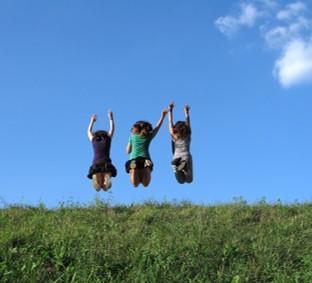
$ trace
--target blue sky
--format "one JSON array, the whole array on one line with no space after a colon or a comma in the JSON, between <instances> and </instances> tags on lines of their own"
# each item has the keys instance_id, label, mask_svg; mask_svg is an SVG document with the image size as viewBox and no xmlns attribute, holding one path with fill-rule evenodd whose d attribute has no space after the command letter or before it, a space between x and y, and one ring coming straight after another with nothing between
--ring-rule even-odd
<instances>
[{"instance_id":1,"label":"blue sky","mask_svg":"<svg viewBox=\"0 0 312 283\"><path fill-rule=\"evenodd\" d=\"M186 201L208 204L232 201L236 197L241 197L251 203L265 198L269 201L311 201L312 177L311 173L312 143L311 123L312 33L311 1L272 1L268 0L238 1L219 0L209 1L40 1L11 1L0 2L0 93L1 97L0 112L2 134L0 141L0 205L19 203L37 205L40 201L53 208L61 202L91 203L97 196L116 204L128 204L151 200L162 201ZM172 100L176 101L174 119L183 119L183 106L187 103L191 106L192 138L192 151L194 162L194 182L190 185L178 185L170 168L171 153L170 140L166 121L149 149L155 165L151 185L146 189L132 187L123 166L127 158L125 151L131 125L137 120L145 119L155 124L159 118L162 110ZM99 114L95 129L108 128L107 109L112 109L115 117L116 129L111 151L112 160L119 172L109 193L95 193L86 175L92 160L92 151L86 132L91 114Z\"/></svg>"}]
</instances>

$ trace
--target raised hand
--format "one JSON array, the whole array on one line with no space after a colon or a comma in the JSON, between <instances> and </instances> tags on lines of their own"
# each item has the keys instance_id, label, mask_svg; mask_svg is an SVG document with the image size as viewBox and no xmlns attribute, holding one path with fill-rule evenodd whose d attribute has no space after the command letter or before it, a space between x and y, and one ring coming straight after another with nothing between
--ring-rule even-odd
<instances>
[{"instance_id":1,"label":"raised hand","mask_svg":"<svg viewBox=\"0 0 312 283\"><path fill-rule=\"evenodd\" d=\"M164 109L162 112L162 117L165 117L168 112L168 109Z\"/></svg>"},{"instance_id":2,"label":"raised hand","mask_svg":"<svg viewBox=\"0 0 312 283\"><path fill-rule=\"evenodd\" d=\"M189 105L185 105L184 110L185 114L189 114L190 106Z\"/></svg>"},{"instance_id":3,"label":"raised hand","mask_svg":"<svg viewBox=\"0 0 312 283\"><path fill-rule=\"evenodd\" d=\"M172 100L169 104L169 108L168 106L170 112L171 111L172 111L174 107L174 103Z\"/></svg>"},{"instance_id":4,"label":"raised hand","mask_svg":"<svg viewBox=\"0 0 312 283\"><path fill-rule=\"evenodd\" d=\"M97 120L97 115L93 114L91 117L90 121L93 123Z\"/></svg>"},{"instance_id":5,"label":"raised hand","mask_svg":"<svg viewBox=\"0 0 312 283\"><path fill-rule=\"evenodd\" d=\"M108 112L108 118L111 120L113 120L113 113L110 109Z\"/></svg>"}]
</instances>

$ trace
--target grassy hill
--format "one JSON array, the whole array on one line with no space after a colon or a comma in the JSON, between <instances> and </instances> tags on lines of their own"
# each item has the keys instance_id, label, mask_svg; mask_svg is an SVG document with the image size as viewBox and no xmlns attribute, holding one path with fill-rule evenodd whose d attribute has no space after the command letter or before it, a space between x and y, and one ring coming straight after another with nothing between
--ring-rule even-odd
<instances>
[{"instance_id":1,"label":"grassy hill","mask_svg":"<svg viewBox=\"0 0 312 283\"><path fill-rule=\"evenodd\" d=\"M177 204L163 203L147 203L142 205L120 206L112 207L99 201L94 206L65 206L52 210L47 209L43 206L35 207L10 207L0 210L0 282L160 282L301 282L312 282L312 203L291 205L259 203L254 205L248 205L242 202L225 205L205 206L198 206L186 203Z\"/></svg>"}]
</instances>

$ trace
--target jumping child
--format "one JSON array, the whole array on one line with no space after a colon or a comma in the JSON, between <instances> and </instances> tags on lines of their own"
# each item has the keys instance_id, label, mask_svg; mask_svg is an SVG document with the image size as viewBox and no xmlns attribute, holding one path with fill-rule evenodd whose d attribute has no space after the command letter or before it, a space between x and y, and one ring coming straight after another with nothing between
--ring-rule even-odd
<instances>
[{"instance_id":1,"label":"jumping child","mask_svg":"<svg viewBox=\"0 0 312 283\"><path fill-rule=\"evenodd\" d=\"M129 159L126 163L126 172L130 174L130 180L134 187L136 187L141 183L144 187L148 186L151 180L151 173L153 169L153 163L150 156L149 151L149 146L153 138L155 137L159 130L168 111L169 110L163 110L161 116L154 129L150 123L145 121L139 121L134 124L131 130L131 135L128 142L126 151L129 155Z\"/></svg>"},{"instance_id":2,"label":"jumping child","mask_svg":"<svg viewBox=\"0 0 312 283\"><path fill-rule=\"evenodd\" d=\"M100 191L102 187L103 191L108 191L112 185L111 177L115 177L117 175L117 171L112 162L110 156L111 139L112 139L115 129L113 117L113 113L110 111L108 111L108 116L110 123L110 128L109 132L103 130L99 130L93 133L93 126L97 119L97 115L92 115L91 118L87 133L89 139L92 144L93 148L94 156L92 165L89 170L87 177L92 179L93 186L96 191Z\"/></svg>"},{"instance_id":3,"label":"jumping child","mask_svg":"<svg viewBox=\"0 0 312 283\"><path fill-rule=\"evenodd\" d=\"M184 184L185 182L190 183L193 181L193 175L192 156L190 152L191 132L189 110L190 108L187 104L184 108L185 117L185 121L178 121L174 126L173 121L173 112L174 104L172 101L169 105L169 112L168 116L169 126L169 132L171 136L172 140L173 156L172 163L172 167L175 174L176 179L180 184Z\"/></svg>"}]
</instances>

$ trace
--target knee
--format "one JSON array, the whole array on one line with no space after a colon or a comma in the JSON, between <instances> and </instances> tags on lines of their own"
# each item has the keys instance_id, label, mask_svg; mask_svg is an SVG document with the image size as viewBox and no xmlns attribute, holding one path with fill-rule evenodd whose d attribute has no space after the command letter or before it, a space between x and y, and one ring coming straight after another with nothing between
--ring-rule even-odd
<instances>
[{"instance_id":1,"label":"knee","mask_svg":"<svg viewBox=\"0 0 312 283\"><path fill-rule=\"evenodd\" d=\"M192 175L187 175L186 178L186 182L188 183L192 183L193 181L193 175L191 174Z\"/></svg>"},{"instance_id":2,"label":"knee","mask_svg":"<svg viewBox=\"0 0 312 283\"><path fill-rule=\"evenodd\" d=\"M139 182L132 182L133 185L136 189L139 185Z\"/></svg>"},{"instance_id":3,"label":"knee","mask_svg":"<svg viewBox=\"0 0 312 283\"><path fill-rule=\"evenodd\" d=\"M144 180L143 182L142 180L142 184L144 187L148 187L148 186L150 182L150 180Z\"/></svg>"},{"instance_id":4,"label":"knee","mask_svg":"<svg viewBox=\"0 0 312 283\"><path fill-rule=\"evenodd\" d=\"M101 190L101 187L97 179L96 175L93 175L92 178L92 183L93 187L97 192Z\"/></svg>"},{"instance_id":5,"label":"knee","mask_svg":"<svg viewBox=\"0 0 312 283\"><path fill-rule=\"evenodd\" d=\"M150 184L151 178L151 172L150 168L145 168L142 179L142 184L145 188L146 187Z\"/></svg>"},{"instance_id":6,"label":"knee","mask_svg":"<svg viewBox=\"0 0 312 283\"><path fill-rule=\"evenodd\" d=\"M140 183L139 179L137 177L131 176L130 180L131 180L132 185L135 187L137 187Z\"/></svg>"},{"instance_id":7,"label":"knee","mask_svg":"<svg viewBox=\"0 0 312 283\"><path fill-rule=\"evenodd\" d=\"M176 172L175 176L178 183L183 184L184 184L186 180L185 175L181 172Z\"/></svg>"},{"instance_id":8,"label":"knee","mask_svg":"<svg viewBox=\"0 0 312 283\"><path fill-rule=\"evenodd\" d=\"M94 184L93 186L96 191L98 192L102 189L101 188L98 184Z\"/></svg>"}]
</instances>

